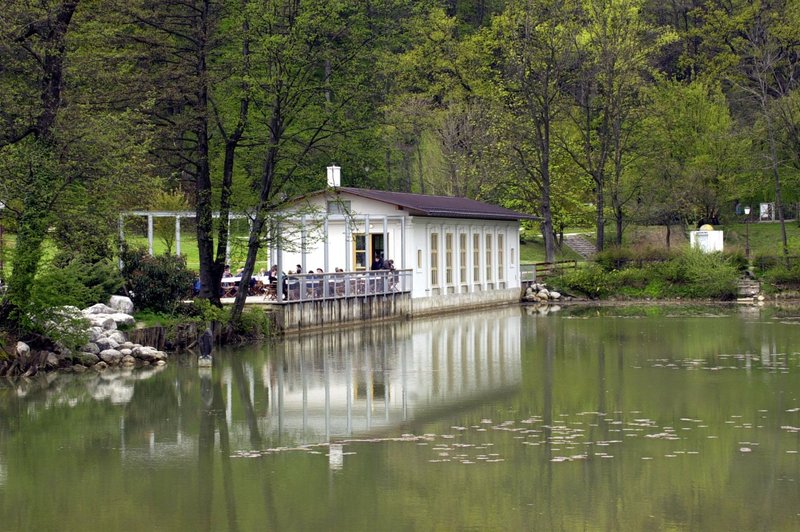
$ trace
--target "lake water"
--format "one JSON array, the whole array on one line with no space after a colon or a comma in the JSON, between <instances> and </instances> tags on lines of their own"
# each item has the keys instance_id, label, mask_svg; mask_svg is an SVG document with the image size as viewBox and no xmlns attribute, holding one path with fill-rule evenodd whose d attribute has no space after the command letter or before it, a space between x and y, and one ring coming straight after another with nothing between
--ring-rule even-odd
<instances>
[{"instance_id":1,"label":"lake water","mask_svg":"<svg viewBox=\"0 0 800 532\"><path fill-rule=\"evenodd\" d=\"M749 307L650 307L567 308L547 315L516 307L322 333L218 353L213 371L199 370L191 357L174 357L166 367L117 373L48 376L49 383L0 384L0 530L769 530L800 530L800 317L800 311Z\"/></svg>"}]
</instances>

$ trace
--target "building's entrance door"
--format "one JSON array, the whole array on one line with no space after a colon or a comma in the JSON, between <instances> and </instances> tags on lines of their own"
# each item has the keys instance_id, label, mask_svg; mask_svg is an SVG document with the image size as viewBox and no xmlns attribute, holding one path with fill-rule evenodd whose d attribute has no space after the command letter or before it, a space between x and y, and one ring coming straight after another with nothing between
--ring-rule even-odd
<instances>
[{"instance_id":1,"label":"building's entrance door","mask_svg":"<svg viewBox=\"0 0 800 532\"><path fill-rule=\"evenodd\" d=\"M368 234L360 233L353 234L353 262L356 271L370 269L373 260L376 254L382 254L386 260L385 251L388 247L384 241L384 233L372 233Z\"/></svg>"}]
</instances>

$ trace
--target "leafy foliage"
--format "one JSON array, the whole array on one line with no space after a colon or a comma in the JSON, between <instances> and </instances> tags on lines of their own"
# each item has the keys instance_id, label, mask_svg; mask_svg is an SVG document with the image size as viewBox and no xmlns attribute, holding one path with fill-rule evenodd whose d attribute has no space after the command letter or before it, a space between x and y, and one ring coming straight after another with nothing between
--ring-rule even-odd
<instances>
[{"instance_id":1,"label":"leafy foliage","mask_svg":"<svg viewBox=\"0 0 800 532\"><path fill-rule=\"evenodd\" d=\"M676 297L732 299L735 295L739 272L738 261L734 258L718 253L703 253L697 250L686 250L662 262L639 262L632 260L625 263L628 267L607 269L599 264L593 264L564 274L555 282L566 291L577 291L593 298L603 298L619 294L628 297ZM609 252L606 256L613 255Z\"/></svg>"},{"instance_id":2,"label":"leafy foliage","mask_svg":"<svg viewBox=\"0 0 800 532\"><path fill-rule=\"evenodd\" d=\"M62 306L66 305L84 308L96 303L108 301L109 296L117 292L123 286L123 279L116 264L110 259L91 262L89 258L78 257L61 267L48 267L37 276L33 288L32 300L35 305L41 308Z\"/></svg>"},{"instance_id":3,"label":"leafy foliage","mask_svg":"<svg viewBox=\"0 0 800 532\"><path fill-rule=\"evenodd\" d=\"M147 309L155 311L170 312L174 311L182 300L190 296L195 275L187 269L184 257L167 255L151 256L143 249L130 250L126 249L122 252L122 259L123 263L122 274L125 280L125 286L129 293L133 302L138 309Z\"/></svg>"}]
</instances>

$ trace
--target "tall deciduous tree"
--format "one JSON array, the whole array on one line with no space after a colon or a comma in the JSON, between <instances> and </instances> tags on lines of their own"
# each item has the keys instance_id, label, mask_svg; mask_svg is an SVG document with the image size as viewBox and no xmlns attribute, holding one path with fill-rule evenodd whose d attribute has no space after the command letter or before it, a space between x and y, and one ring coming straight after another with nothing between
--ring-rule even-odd
<instances>
[{"instance_id":1,"label":"tall deciduous tree","mask_svg":"<svg viewBox=\"0 0 800 532\"><path fill-rule=\"evenodd\" d=\"M261 133L260 140L264 147L258 151L259 166L252 176L252 185L255 195L249 207L250 225L247 253L240 286L247 286L251 277L268 228L277 208L285 204L287 195L308 191L317 181L309 181L318 171L307 172L307 166L315 160L314 156L332 147L333 140L348 130L360 128L361 124L350 124L346 111L359 100L366 71L355 68L368 58L368 46L374 37L366 23L366 13L362 7L345 1L332 1L322 4L312 1L280 1L251 4L254 14L251 18L251 67L253 71L253 105L259 110L253 115L252 127ZM236 322L240 317L246 297L246 290L239 290L231 312L231 322Z\"/></svg>"},{"instance_id":2,"label":"tall deciduous tree","mask_svg":"<svg viewBox=\"0 0 800 532\"><path fill-rule=\"evenodd\" d=\"M631 136L640 106L639 95L658 48L670 39L663 30L657 30L644 21L642 14L644 2L640 0L583 0L582 15L585 22L576 40L578 62L574 84L567 88L572 100L568 115L573 127L569 128L570 136L559 135L563 148L570 153L575 162L591 180L595 194L594 200L597 250L602 251L605 242L606 202L609 193L616 224L616 244L622 243L624 206L629 198L625 193L622 181L630 150Z\"/></svg>"},{"instance_id":3,"label":"tall deciduous tree","mask_svg":"<svg viewBox=\"0 0 800 532\"><path fill-rule=\"evenodd\" d=\"M0 122L0 200L7 204L6 214L13 213L18 229L13 271L2 313L24 326L36 328L36 322L23 323L31 317L31 293L37 281L37 270L45 262L41 247L48 234L57 248L57 258L62 266L77 256L89 263L110 258L110 234L120 199L132 197L121 192L125 187L138 192L139 176L148 174L140 156L148 140L135 129L137 111L119 104L114 93L101 84L101 49L108 50L108 27L95 20L98 0L31 2L18 1L6 2L0 24Z\"/></svg>"},{"instance_id":4,"label":"tall deciduous tree","mask_svg":"<svg viewBox=\"0 0 800 532\"><path fill-rule=\"evenodd\" d=\"M555 257L555 242L552 207L552 154L554 147L554 129L558 120L563 117L565 104L561 88L569 81L575 59L573 45L577 33L578 5L570 0L547 0L540 2L517 0L508 3L506 10L493 21L490 56L496 58L497 69L494 74L495 93L505 110L502 131L502 143L507 153L507 160L521 181L519 190L526 193L530 201L535 201L538 213L542 218L541 229L545 244L546 261L553 261Z\"/></svg>"},{"instance_id":5,"label":"tall deciduous tree","mask_svg":"<svg viewBox=\"0 0 800 532\"><path fill-rule=\"evenodd\" d=\"M733 133L734 127L725 98L719 89L699 81L686 84L675 81L665 81L649 92L650 100L639 141L642 155L637 164L645 181L640 194L639 216L641 221L664 225L667 229L667 246L670 245L670 228L677 224L684 226L689 222L716 221L722 200L732 199L726 195L727 186L739 171L735 164L737 157L746 147Z\"/></svg>"}]
</instances>

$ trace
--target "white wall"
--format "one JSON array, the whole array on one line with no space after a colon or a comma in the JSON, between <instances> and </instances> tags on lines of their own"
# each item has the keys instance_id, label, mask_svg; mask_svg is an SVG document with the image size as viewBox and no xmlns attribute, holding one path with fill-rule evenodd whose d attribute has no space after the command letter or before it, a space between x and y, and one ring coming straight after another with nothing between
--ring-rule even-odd
<instances>
[{"instance_id":1,"label":"white wall","mask_svg":"<svg viewBox=\"0 0 800 532\"><path fill-rule=\"evenodd\" d=\"M346 231L344 216L329 216L328 227L327 268L325 264L325 247L323 241L306 234L306 253L283 251L283 269L287 272L295 269L297 264L302 264L304 272L318 268L332 272L336 266L352 272L355 268L353 262L352 233L380 234L386 230L389 243L384 257L394 259L396 269L413 269L413 298L417 298L459 293L464 294L519 287L519 221L512 221L411 216L392 205L342 193L338 198L349 202L355 226ZM438 235L437 283L433 282L431 271L431 239L433 234ZM446 277L447 234L452 235L452 278L449 284ZM315 206L319 213L325 213L329 196L319 194L308 199L309 204ZM487 276L487 234L491 242L491 275ZM477 283L472 279L476 249L479 266ZM461 254L461 234L466 235L465 256ZM498 235L503 235L502 261L500 261ZM465 271L460 267L462 258L467 258ZM502 263L502 278L498 272ZM298 245L301 235L297 234L296 239ZM478 239L476 248L474 238L476 234ZM278 262L270 257L270 263ZM403 236L404 228L406 233L405 242Z\"/></svg>"}]
</instances>

